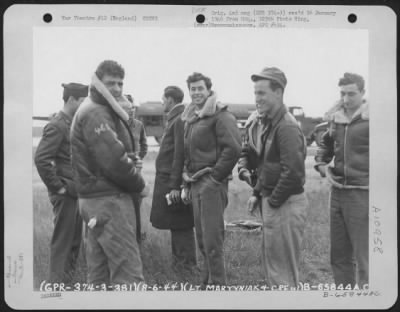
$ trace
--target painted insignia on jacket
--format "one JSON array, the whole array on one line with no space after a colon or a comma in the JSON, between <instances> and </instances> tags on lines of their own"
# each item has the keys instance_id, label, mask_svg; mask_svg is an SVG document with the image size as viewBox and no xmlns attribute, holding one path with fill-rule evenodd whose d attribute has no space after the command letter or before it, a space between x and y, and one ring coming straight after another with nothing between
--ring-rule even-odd
<instances>
[{"instance_id":1,"label":"painted insignia on jacket","mask_svg":"<svg viewBox=\"0 0 400 312\"><path fill-rule=\"evenodd\" d=\"M110 126L106 123L102 123L101 125L100 123L100 126L95 128L94 131L97 132L95 133L99 135L103 132L104 132L108 130L111 130Z\"/></svg>"}]
</instances>

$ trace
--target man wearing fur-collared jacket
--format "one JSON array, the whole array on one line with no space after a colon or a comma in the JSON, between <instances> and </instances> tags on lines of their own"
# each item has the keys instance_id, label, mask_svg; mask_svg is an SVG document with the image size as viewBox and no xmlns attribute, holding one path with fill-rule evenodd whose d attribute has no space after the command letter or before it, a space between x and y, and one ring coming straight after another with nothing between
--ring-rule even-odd
<instances>
[{"instance_id":1,"label":"man wearing fur-collared jacket","mask_svg":"<svg viewBox=\"0 0 400 312\"><path fill-rule=\"evenodd\" d=\"M190 185L190 193L184 188L182 196L184 202L188 200L187 195L191 198L193 209L196 236L199 248L204 258L204 266L202 270L202 281L203 287L209 284L226 285L226 278L223 249L224 233L224 221L223 214L228 202L228 179L240 155L241 147L240 134L237 126L235 117L227 110L227 106L217 102L216 95L211 89L211 79L197 72L187 78L187 83L192 101L185 109L182 114L182 119L185 123L184 128L184 168L183 177L186 185Z\"/></svg>"},{"instance_id":2,"label":"man wearing fur-collared jacket","mask_svg":"<svg viewBox=\"0 0 400 312\"><path fill-rule=\"evenodd\" d=\"M336 285L343 284L344 287L348 285L363 287L368 284L369 258L369 239L369 146L369 114L368 103L363 99L365 92L363 78L356 74L346 73L339 81L339 85L341 92L341 98L325 117L329 122L328 131L322 136L322 144L318 149L315 157L316 163L315 168L322 177L327 177L332 186L330 200L331 263ZM326 166L333 160L333 167Z\"/></svg>"},{"instance_id":3,"label":"man wearing fur-collared jacket","mask_svg":"<svg viewBox=\"0 0 400 312\"><path fill-rule=\"evenodd\" d=\"M139 247L136 238L136 220L134 207L130 194L143 191L145 183L135 164L133 157L134 148L126 122L129 116L122 108L118 101L126 100L122 94L124 73L124 69L117 62L105 60L100 64L92 78L90 89L90 99L82 104L74 117L71 129L72 167L78 195L80 211L83 219L88 226L86 256L88 268L88 284L106 286L108 291L111 287L126 284L140 283L144 281Z\"/></svg>"}]
</instances>

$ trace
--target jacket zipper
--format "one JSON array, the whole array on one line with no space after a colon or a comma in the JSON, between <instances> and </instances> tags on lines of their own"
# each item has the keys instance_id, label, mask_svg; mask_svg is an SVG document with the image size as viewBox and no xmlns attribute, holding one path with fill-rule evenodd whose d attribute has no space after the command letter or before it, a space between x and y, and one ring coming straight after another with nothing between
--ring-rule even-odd
<instances>
[{"instance_id":1,"label":"jacket zipper","mask_svg":"<svg viewBox=\"0 0 400 312\"><path fill-rule=\"evenodd\" d=\"M192 156L191 158L192 152L192 142L193 142L192 138L194 123L192 124L191 125L189 129L189 135L188 135L190 139L189 142L188 155L190 167L192 167L193 166L192 161ZM192 169L187 168L191 173Z\"/></svg>"},{"instance_id":2,"label":"jacket zipper","mask_svg":"<svg viewBox=\"0 0 400 312\"><path fill-rule=\"evenodd\" d=\"M344 142L344 160L343 158L344 166L344 185L347 185L347 181L346 158L346 153L347 137L347 132L349 124L345 125Z\"/></svg>"}]
</instances>

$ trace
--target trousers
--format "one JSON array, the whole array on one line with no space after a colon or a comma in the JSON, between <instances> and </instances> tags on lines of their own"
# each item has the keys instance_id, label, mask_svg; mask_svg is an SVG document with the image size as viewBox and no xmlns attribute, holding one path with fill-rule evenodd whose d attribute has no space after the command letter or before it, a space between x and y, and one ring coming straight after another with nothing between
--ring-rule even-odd
<instances>
[{"instance_id":1,"label":"trousers","mask_svg":"<svg viewBox=\"0 0 400 312\"><path fill-rule=\"evenodd\" d=\"M82 220L79 212L77 199L65 194L61 195L57 194L50 194L50 201L53 206L54 220L53 219L54 228L50 245L50 276L49 278L51 282L62 282L67 283L71 281L79 253L82 235Z\"/></svg>"},{"instance_id":2,"label":"trousers","mask_svg":"<svg viewBox=\"0 0 400 312\"><path fill-rule=\"evenodd\" d=\"M268 203L268 197L263 197L261 202L263 225L262 230L263 234L262 245L262 259L266 281L268 287L283 285L294 287L298 286L299 282L299 264L301 247L303 238L308 204L305 193L295 195L291 195L279 208L272 208Z\"/></svg>"},{"instance_id":3,"label":"trousers","mask_svg":"<svg viewBox=\"0 0 400 312\"><path fill-rule=\"evenodd\" d=\"M131 195L132 199L135 210L136 234L138 243L141 244L142 234L142 226L143 222L142 221L141 210L141 206L143 198L140 193L134 193L132 194Z\"/></svg>"},{"instance_id":4,"label":"trousers","mask_svg":"<svg viewBox=\"0 0 400 312\"><path fill-rule=\"evenodd\" d=\"M369 191L358 189L340 189L332 187L330 199L330 216L331 238L331 264L335 282L337 285L342 284L346 287L349 283L353 288L356 283L360 287L364 287L369 281L369 213Z\"/></svg>"},{"instance_id":5,"label":"trousers","mask_svg":"<svg viewBox=\"0 0 400 312\"><path fill-rule=\"evenodd\" d=\"M201 179L191 184L191 192L193 208L196 237L199 249L204 258L204 266L202 269L202 280L203 284L207 284L226 285L226 277L223 246L224 240L224 211L228 203L228 182L217 183L213 181L209 175L204 175Z\"/></svg>"},{"instance_id":6,"label":"trousers","mask_svg":"<svg viewBox=\"0 0 400 312\"><path fill-rule=\"evenodd\" d=\"M173 260L176 264L180 263L186 265L196 265L197 261L196 260L196 248L195 237L194 232L192 227L188 229L171 229L171 243Z\"/></svg>"},{"instance_id":7,"label":"trousers","mask_svg":"<svg viewBox=\"0 0 400 312\"><path fill-rule=\"evenodd\" d=\"M97 222L93 229L88 228L88 233L86 251L86 258L88 269L88 283L96 285L104 284L109 285L115 285L139 283L144 281L142 264L139 247L136 237L136 222L135 213L131 196L122 192L121 194L94 198L79 198L79 205L82 217L86 223L92 218L96 218Z\"/></svg>"}]
</instances>

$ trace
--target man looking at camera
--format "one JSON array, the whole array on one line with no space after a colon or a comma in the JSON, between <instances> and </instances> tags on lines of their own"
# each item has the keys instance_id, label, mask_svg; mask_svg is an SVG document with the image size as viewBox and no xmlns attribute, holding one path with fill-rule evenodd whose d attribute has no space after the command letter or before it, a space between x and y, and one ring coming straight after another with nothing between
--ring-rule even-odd
<instances>
[{"instance_id":1,"label":"man looking at camera","mask_svg":"<svg viewBox=\"0 0 400 312\"><path fill-rule=\"evenodd\" d=\"M79 200L79 205L82 217L88 227L87 249L88 283L95 285L115 286L143 282L142 265L138 244L136 240L136 218L132 200L130 193L141 192L145 186L143 178L135 166L134 159L130 158L134 148L131 142L127 123L129 116L122 108L118 102L122 94L123 89L124 69L116 61L106 60L99 65L92 78L90 89L90 101L85 102L80 108L74 118L71 129L72 163Z\"/></svg>"},{"instance_id":2,"label":"man looking at camera","mask_svg":"<svg viewBox=\"0 0 400 312\"><path fill-rule=\"evenodd\" d=\"M340 100L326 116L329 122L328 131L323 135L321 144L315 157L316 163L315 168L322 177L326 177L332 185L330 199L331 262L332 268L336 285L353 286L357 283L360 288L368 285L369 273L369 150L369 112L368 103L364 100L365 84L363 77L352 73L347 73L339 80L340 94ZM333 167L326 166L333 160Z\"/></svg>"},{"instance_id":3,"label":"man looking at camera","mask_svg":"<svg viewBox=\"0 0 400 312\"><path fill-rule=\"evenodd\" d=\"M203 289L207 284L222 285L226 284L226 278L223 247L224 237L224 211L228 203L228 180L240 154L241 140L235 117L227 110L227 106L217 102L216 93L211 90L212 84L211 79L200 73L194 73L186 79L192 101L185 109L181 117L185 121L184 142L184 152L185 156L184 177L186 185L182 196L185 201L190 199L193 205L196 236L199 248L204 258L204 266L202 270L202 279Z\"/></svg>"}]
</instances>

